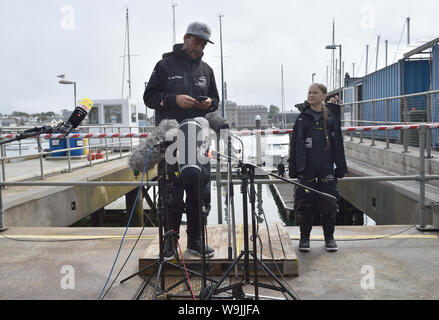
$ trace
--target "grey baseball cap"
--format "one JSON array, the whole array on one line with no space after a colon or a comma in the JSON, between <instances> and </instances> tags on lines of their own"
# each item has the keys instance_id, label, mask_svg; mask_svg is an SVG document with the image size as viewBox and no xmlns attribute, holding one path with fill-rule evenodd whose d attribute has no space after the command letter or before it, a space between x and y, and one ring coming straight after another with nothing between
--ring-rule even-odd
<instances>
[{"instance_id":1,"label":"grey baseball cap","mask_svg":"<svg viewBox=\"0 0 439 320\"><path fill-rule=\"evenodd\" d=\"M186 34L188 34L196 36L209 42L210 43L214 44L210 39L211 34L211 30L206 24L199 22L194 22L190 24L189 25L187 29Z\"/></svg>"}]
</instances>

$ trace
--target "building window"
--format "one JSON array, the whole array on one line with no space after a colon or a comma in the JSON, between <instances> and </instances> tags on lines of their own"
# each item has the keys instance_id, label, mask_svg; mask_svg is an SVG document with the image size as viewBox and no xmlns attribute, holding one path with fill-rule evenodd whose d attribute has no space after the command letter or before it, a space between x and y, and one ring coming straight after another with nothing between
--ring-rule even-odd
<instances>
[{"instance_id":1,"label":"building window","mask_svg":"<svg viewBox=\"0 0 439 320\"><path fill-rule=\"evenodd\" d=\"M105 123L108 124L113 124L122 123L122 105L105 105L104 108L104 113Z\"/></svg>"},{"instance_id":2,"label":"building window","mask_svg":"<svg viewBox=\"0 0 439 320\"><path fill-rule=\"evenodd\" d=\"M88 123L91 124L99 124L99 105L95 105L90 111L88 117Z\"/></svg>"}]
</instances>

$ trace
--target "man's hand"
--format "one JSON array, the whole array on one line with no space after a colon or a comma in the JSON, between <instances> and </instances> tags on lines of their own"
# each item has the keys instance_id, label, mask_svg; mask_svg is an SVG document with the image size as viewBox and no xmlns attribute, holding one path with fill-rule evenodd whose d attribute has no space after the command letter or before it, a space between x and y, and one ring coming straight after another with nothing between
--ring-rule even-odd
<instances>
[{"instance_id":1,"label":"man's hand","mask_svg":"<svg viewBox=\"0 0 439 320\"><path fill-rule=\"evenodd\" d=\"M199 105L199 102L193 98L187 95L177 95L176 98L176 104L180 107L184 109L190 109L197 105Z\"/></svg>"},{"instance_id":2,"label":"man's hand","mask_svg":"<svg viewBox=\"0 0 439 320\"><path fill-rule=\"evenodd\" d=\"M199 108L205 110L209 109L209 107L210 107L212 103L212 99L210 98L209 98L205 100L201 102L200 102L197 104Z\"/></svg>"}]
</instances>

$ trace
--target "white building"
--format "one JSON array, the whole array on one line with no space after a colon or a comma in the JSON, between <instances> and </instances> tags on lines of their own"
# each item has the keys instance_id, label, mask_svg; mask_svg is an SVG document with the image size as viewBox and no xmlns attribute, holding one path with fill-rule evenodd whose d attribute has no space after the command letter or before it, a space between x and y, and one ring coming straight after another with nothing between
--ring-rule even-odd
<instances>
[{"instance_id":1,"label":"white building","mask_svg":"<svg viewBox=\"0 0 439 320\"><path fill-rule=\"evenodd\" d=\"M134 99L97 99L92 100L94 104L87 117L87 126L95 126L89 129L91 133L138 133L139 131L137 105ZM121 140L123 148L127 148L132 143L134 145L138 144L138 138L131 139L123 138ZM91 145L101 144L105 143L105 139L92 139ZM119 139L107 139L107 143L118 143L113 146L117 149L119 146Z\"/></svg>"}]
</instances>

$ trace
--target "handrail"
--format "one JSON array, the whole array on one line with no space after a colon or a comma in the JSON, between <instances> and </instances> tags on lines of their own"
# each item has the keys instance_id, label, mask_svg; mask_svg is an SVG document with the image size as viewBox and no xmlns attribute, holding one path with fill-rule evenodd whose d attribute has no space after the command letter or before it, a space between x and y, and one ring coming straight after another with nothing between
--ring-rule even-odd
<instances>
[{"instance_id":1,"label":"handrail","mask_svg":"<svg viewBox=\"0 0 439 320\"><path fill-rule=\"evenodd\" d=\"M388 100L394 100L408 98L414 97L423 96L434 94L439 94L439 90L434 90L430 91L427 91L418 93L408 94L397 96L381 98L365 100L349 102L344 102L339 105L343 106L355 104L361 104L375 102L384 102Z\"/></svg>"}]
</instances>

